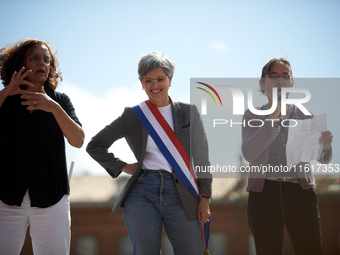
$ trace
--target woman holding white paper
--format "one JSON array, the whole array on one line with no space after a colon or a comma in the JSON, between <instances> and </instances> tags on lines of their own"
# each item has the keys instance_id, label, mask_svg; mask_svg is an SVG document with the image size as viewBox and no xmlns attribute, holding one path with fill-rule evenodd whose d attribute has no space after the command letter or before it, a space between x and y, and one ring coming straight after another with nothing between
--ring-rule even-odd
<instances>
[{"instance_id":1,"label":"woman holding white paper","mask_svg":"<svg viewBox=\"0 0 340 255\"><path fill-rule=\"evenodd\" d=\"M260 90L268 99L268 103L258 109L265 110L270 109L275 101L273 97L273 88L277 88L278 103L273 113L269 115L259 116L254 114L247 110L244 115L245 124L252 119L260 119L266 123L262 126L256 127L256 121L252 121L252 126L243 126L242 131L242 151L245 159L250 162L250 166L266 166L267 172L249 174L246 188L249 193L247 212L248 216L248 222L254 237L257 254L283 254L283 242L284 226L286 226L296 255L315 254L322 254L320 219L316 196L314 192L315 181L311 172L299 171L308 166L309 162L301 162L287 172L286 147L289 128L282 124L283 119L305 119L314 117L303 114L295 105L286 105L286 116L281 116L281 88L294 86L291 66L288 60L283 58L271 59L263 68L260 82ZM332 134L329 130L321 134L319 141L324 149L318 160L323 163L328 163L332 156ZM280 169L280 171L268 171L268 169Z\"/></svg>"}]
</instances>

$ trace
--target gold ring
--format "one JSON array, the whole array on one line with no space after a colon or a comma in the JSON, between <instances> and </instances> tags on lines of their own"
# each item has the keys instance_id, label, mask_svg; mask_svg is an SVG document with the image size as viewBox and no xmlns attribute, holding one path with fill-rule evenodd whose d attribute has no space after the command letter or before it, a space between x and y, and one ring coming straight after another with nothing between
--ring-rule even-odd
<instances>
[{"instance_id":1,"label":"gold ring","mask_svg":"<svg viewBox=\"0 0 340 255\"><path fill-rule=\"evenodd\" d=\"M37 106L37 102L35 101L34 100L34 105Z\"/></svg>"}]
</instances>

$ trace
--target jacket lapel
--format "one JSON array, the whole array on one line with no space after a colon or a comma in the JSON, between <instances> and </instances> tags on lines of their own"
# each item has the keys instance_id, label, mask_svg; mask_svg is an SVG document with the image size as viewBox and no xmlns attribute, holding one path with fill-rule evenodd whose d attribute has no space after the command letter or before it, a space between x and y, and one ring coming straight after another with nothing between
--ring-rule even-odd
<instances>
[{"instance_id":1,"label":"jacket lapel","mask_svg":"<svg viewBox=\"0 0 340 255\"><path fill-rule=\"evenodd\" d=\"M174 126L174 132L178 138L180 138L182 123L182 114L181 109L178 103L174 102L172 104L172 110Z\"/></svg>"},{"instance_id":2,"label":"jacket lapel","mask_svg":"<svg viewBox=\"0 0 340 255\"><path fill-rule=\"evenodd\" d=\"M147 142L148 136L148 132L142 123L140 123L140 124L142 131L142 138L141 142L142 140L141 147L141 153L140 155L141 159L144 159L145 155Z\"/></svg>"}]
</instances>

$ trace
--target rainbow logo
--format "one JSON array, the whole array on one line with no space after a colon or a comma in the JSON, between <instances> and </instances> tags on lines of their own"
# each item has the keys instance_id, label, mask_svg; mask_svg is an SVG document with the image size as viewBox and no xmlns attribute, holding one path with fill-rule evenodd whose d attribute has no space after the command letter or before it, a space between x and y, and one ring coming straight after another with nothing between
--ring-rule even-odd
<instances>
[{"instance_id":1,"label":"rainbow logo","mask_svg":"<svg viewBox=\"0 0 340 255\"><path fill-rule=\"evenodd\" d=\"M220 97L216 90L211 86L207 84L200 82L196 82L198 83L205 86L211 90L212 90L219 100L219 101L222 107L222 102ZM216 100L215 99L212 93L208 91L209 90L200 87L196 87L199 89L204 91L208 94L210 95L210 96L213 100L216 106L217 106Z\"/></svg>"}]
</instances>

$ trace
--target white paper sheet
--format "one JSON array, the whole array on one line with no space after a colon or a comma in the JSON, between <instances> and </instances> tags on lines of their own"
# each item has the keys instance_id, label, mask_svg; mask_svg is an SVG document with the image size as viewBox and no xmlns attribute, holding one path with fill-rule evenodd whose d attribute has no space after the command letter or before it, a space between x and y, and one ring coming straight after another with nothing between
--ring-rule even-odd
<instances>
[{"instance_id":1,"label":"white paper sheet","mask_svg":"<svg viewBox=\"0 0 340 255\"><path fill-rule=\"evenodd\" d=\"M290 121L289 126L293 126L297 121L297 126L289 128L288 137L286 148L287 165L289 168L301 162L309 162L314 159L318 159L321 154L322 150L322 146L319 142L319 138L321 137L321 133L327 129L327 114L326 113L316 116L311 119Z\"/></svg>"}]
</instances>

